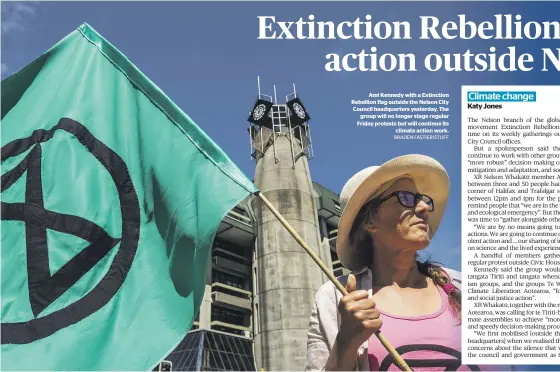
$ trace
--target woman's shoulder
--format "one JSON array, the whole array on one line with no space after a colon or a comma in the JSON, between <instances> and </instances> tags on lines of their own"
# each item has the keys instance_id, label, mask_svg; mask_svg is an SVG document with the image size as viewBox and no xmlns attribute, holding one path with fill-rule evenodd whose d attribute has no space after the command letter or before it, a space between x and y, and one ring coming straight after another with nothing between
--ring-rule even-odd
<instances>
[{"instance_id":1,"label":"woman's shoulder","mask_svg":"<svg viewBox=\"0 0 560 372\"><path fill-rule=\"evenodd\" d=\"M329 280L322 285L318 290L316 294L316 300L323 302L337 302L342 296L332 281ZM358 290L362 289L366 290L370 289L370 284L371 280L367 269L356 271L350 273L356 276ZM441 267L448 275L451 279L453 284L460 290L462 282L461 277L461 272L459 271L444 267ZM344 288L346 286L349 274L336 277L337 281L341 283Z\"/></svg>"},{"instance_id":2,"label":"woman's shoulder","mask_svg":"<svg viewBox=\"0 0 560 372\"><path fill-rule=\"evenodd\" d=\"M339 292L334 283L330 279L328 281L321 285L317 291L315 298L317 302L322 302L326 301L331 302L336 301L338 296L337 295ZM348 275L337 276L336 278L338 282L342 284L343 287L345 287L348 279Z\"/></svg>"},{"instance_id":3,"label":"woman's shoulder","mask_svg":"<svg viewBox=\"0 0 560 372\"><path fill-rule=\"evenodd\" d=\"M337 281L345 288L350 274L354 275L356 278L357 289L362 289L367 290L371 288L370 281L371 283L371 275L365 267L364 269L350 272L350 273L336 277ZM318 289L317 294L318 297L327 298L333 300L339 300L342 296L341 292L338 290L332 281L328 280Z\"/></svg>"}]
</instances>

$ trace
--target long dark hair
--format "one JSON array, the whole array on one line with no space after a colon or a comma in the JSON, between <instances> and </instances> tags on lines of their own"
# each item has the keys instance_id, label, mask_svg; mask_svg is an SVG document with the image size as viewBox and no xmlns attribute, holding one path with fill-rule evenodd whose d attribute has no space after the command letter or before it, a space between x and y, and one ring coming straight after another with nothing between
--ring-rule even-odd
<instances>
[{"instance_id":1,"label":"long dark hair","mask_svg":"<svg viewBox=\"0 0 560 372\"><path fill-rule=\"evenodd\" d=\"M379 198L374 198L363 206L357 216L350 232L352 254L361 262L365 263L369 266L373 264L373 241L366 229L378 216ZM424 275L431 278L434 283L443 288L446 284L451 283L451 279L442 267L438 264L428 259L421 261L417 257L417 266L419 271ZM448 294L449 304L453 312L457 319L461 320L461 291L456 287Z\"/></svg>"}]
</instances>

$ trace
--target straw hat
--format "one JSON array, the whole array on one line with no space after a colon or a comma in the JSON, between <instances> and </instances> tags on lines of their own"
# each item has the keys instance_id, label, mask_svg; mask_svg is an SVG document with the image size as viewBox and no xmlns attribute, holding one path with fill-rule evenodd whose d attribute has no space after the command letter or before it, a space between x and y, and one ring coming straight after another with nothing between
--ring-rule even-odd
<instances>
[{"instance_id":1,"label":"straw hat","mask_svg":"<svg viewBox=\"0 0 560 372\"><path fill-rule=\"evenodd\" d=\"M402 156L392 159L380 166L371 166L355 174L344 186L340 196L340 205L343 212L338 226L337 253L342 264L350 270L358 270L369 263L357 262L354 256L355 250L352 249L349 236L352 226L357 215L364 204L383 193L395 180L403 177L410 178L414 181L419 193L426 194L433 199L435 208L434 212L429 212L428 223L430 227L430 238L434 235L438 228L445 210L449 193L449 177L443 166L433 158L423 155L412 154Z\"/></svg>"}]
</instances>

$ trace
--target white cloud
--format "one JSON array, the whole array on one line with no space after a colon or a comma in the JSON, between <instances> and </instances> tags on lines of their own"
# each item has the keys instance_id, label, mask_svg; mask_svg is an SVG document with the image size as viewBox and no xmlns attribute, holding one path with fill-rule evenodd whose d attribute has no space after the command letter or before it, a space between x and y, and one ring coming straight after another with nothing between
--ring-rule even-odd
<instances>
[{"instance_id":1,"label":"white cloud","mask_svg":"<svg viewBox=\"0 0 560 372\"><path fill-rule=\"evenodd\" d=\"M1 66L1 74L3 75L8 72L8 68L6 64L2 63Z\"/></svg>"},{"instance_id":2,"label":"white cloud","mask_svg":"<svg viewBox=\"0 0 560 372\"><path fill-rule=\"evenodd\" d=\"M27 30L27 27L36 14L39 8L39 4L36 2L2 2L2 32L6 34L15 31L23 31Z\"/></svg>"}]
</instances>

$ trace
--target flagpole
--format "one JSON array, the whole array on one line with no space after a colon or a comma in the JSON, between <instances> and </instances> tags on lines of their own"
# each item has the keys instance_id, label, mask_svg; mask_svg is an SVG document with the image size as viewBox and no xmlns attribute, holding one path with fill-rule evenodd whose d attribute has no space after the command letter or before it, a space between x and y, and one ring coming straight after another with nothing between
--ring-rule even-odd
<instances>
[{"instance_id":1,"label":"flagpole","mask_svg":"<svg viewBox=\"0 0 560 372\"><path fill-rule=\"evenodd\" d=\"M345 288L337 279L321 259L317 255L305 242L263 194L260 191L255 193L268 208L304 249L318 265L331 281L343 295L347 295L348 293ZM394 348L379 330L375 334L385 348L393 358L398 367L403 371L412 371L406 363Z\"/></svg>"}]
</instances>

